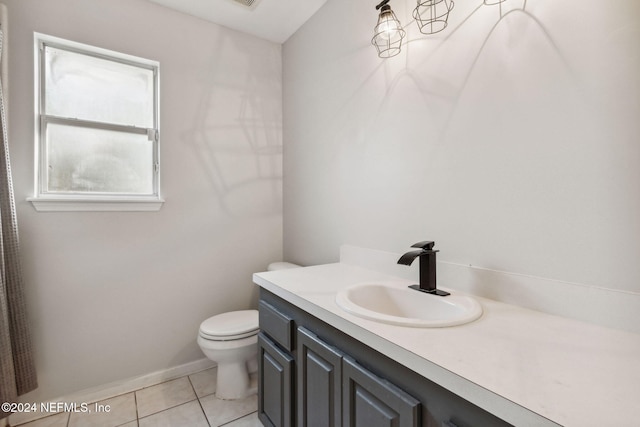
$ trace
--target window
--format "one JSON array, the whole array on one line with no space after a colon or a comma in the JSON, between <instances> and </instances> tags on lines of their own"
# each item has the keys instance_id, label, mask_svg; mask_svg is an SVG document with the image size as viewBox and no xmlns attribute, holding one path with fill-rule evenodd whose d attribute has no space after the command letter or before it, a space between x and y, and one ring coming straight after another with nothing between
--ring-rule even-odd
<instances>
[{"instance_id":1,"label":"window","mask_svg":"<svg viewBox=\"0 0 640 427\"><path fill-rule=\"evenodd\" d=\"M36 92L36 183L35 196L30 200L38 210L158 210L162 203L159 190L159 144L158 109L159 66L157 62L35 33Z\"/></svg>"}]
</instances>

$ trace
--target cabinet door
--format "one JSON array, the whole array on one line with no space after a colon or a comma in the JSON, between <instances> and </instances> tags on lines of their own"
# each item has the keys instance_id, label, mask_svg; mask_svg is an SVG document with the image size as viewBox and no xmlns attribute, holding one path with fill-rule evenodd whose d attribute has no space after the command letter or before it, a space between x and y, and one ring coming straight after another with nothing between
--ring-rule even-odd
<instances>
[{"instance_id":1,"label":"cabinet door","mask_svg":"<svg viewBox=\"0 0 640 427\"><path fill-rule=\"evenodd\" d=\"M419 427L420 407L420 402L384 379L378 377L357 363L352 358L345 356L343 360L343 427Z\"/></svg>"},{"instance_id":2,"label":"cabinet door","mask_svg":"<svg viewBox=\"0 0 640 427\"><path fill-rule=\"evenodd\" d=\"M341 427L341 365L342 353L322 341L315 334L300 326L297 333L297 407L298 427Z\"/></svg>"},{"instance_id":3,"label":"cabinet door","mask_svg":"<svg viewBox=\"0 0 640 427\"><path fill-rule=\"evenodd\" d=\"M293 427L293 410L292 395L294 361L293 357L279 349L264 333L260 332L258 336L258 416L263 425L269 427Z\"/></svg>"}]
</instances>

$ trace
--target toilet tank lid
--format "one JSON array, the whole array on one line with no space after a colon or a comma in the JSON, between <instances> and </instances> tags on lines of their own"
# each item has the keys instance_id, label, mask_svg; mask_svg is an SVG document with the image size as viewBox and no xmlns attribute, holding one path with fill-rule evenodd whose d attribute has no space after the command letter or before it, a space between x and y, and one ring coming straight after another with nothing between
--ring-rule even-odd
<instances>
[{"instance_id":1,"label":"toilet tank lid","mask_svg":"<svg viewBox=\"0 0 640 427\"><path fill-rule=\"evenodd\" d=\"M287 262L274 262L268 265L268 271L282 270L285 269L295 268L302 267L299 265Z\"/></svg>"},{"instance_id":2,"label":"toilet tank lid","mask_svg":"<svg viewBox=\"0 0 640 427\"><path fill-rule=\"evenodd\" d=\"M207 335L221 337L238 335L258 330L259 326L258 310L242 310L223 313L209 318L202 322L200 326L200 331Z\"/></svg>"}]
</instances>

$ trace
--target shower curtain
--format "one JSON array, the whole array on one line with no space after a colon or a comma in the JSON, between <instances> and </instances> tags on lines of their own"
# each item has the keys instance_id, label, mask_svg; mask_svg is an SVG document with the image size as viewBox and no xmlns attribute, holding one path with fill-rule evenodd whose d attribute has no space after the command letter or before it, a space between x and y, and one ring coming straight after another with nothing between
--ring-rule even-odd
<instances>
[{"instance_id":1,"label":"shower curtain","mask_svg":"<svg viewBox=\"0 0 640 427\"><path fill-rule=\"evenodd\" d=\"M37 382L31 340L26 317L23 290L23 281L19 255L17 223L9 158L6 123L5 102L2 89L6 84L6 73L2 73L0 80L0 268L0 403L17 401L17 396L37 388ZM3 54L4 27L0 29L0 61L4 62L7 56ZM0 412L0 421L9 415L3 408ZM3 7L0 12L7 11Z\"/></svg>"}]
</instances>

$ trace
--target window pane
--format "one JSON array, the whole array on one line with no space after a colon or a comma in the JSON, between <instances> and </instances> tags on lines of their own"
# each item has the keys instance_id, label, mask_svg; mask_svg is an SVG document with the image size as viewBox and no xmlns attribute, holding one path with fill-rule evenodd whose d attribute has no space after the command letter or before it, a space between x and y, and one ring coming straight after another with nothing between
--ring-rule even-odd
<instances>
[{"instance_id":1,"label":"window pane","mask_svg":"<svg viewBox=\"0 0 640 427\"><path fill-rule=\"evenodd\" d=\"M57 116L148 128L153 128L154 90L154 79L152 70L46 46L45 51L45 114Z\"/></svg>"},{"instance_id":2,"label":"window pane","mask_svg":"<svg viewBox=\"0 0 640 427\"><path fill-rule=\"evenodd\" d=\"M135 194L153 194L153 143L149 141L146 134L141 135L122 132L49 123L47 127L48 155L48 192L69 192Z\"/></svg>"}]
</instances>

